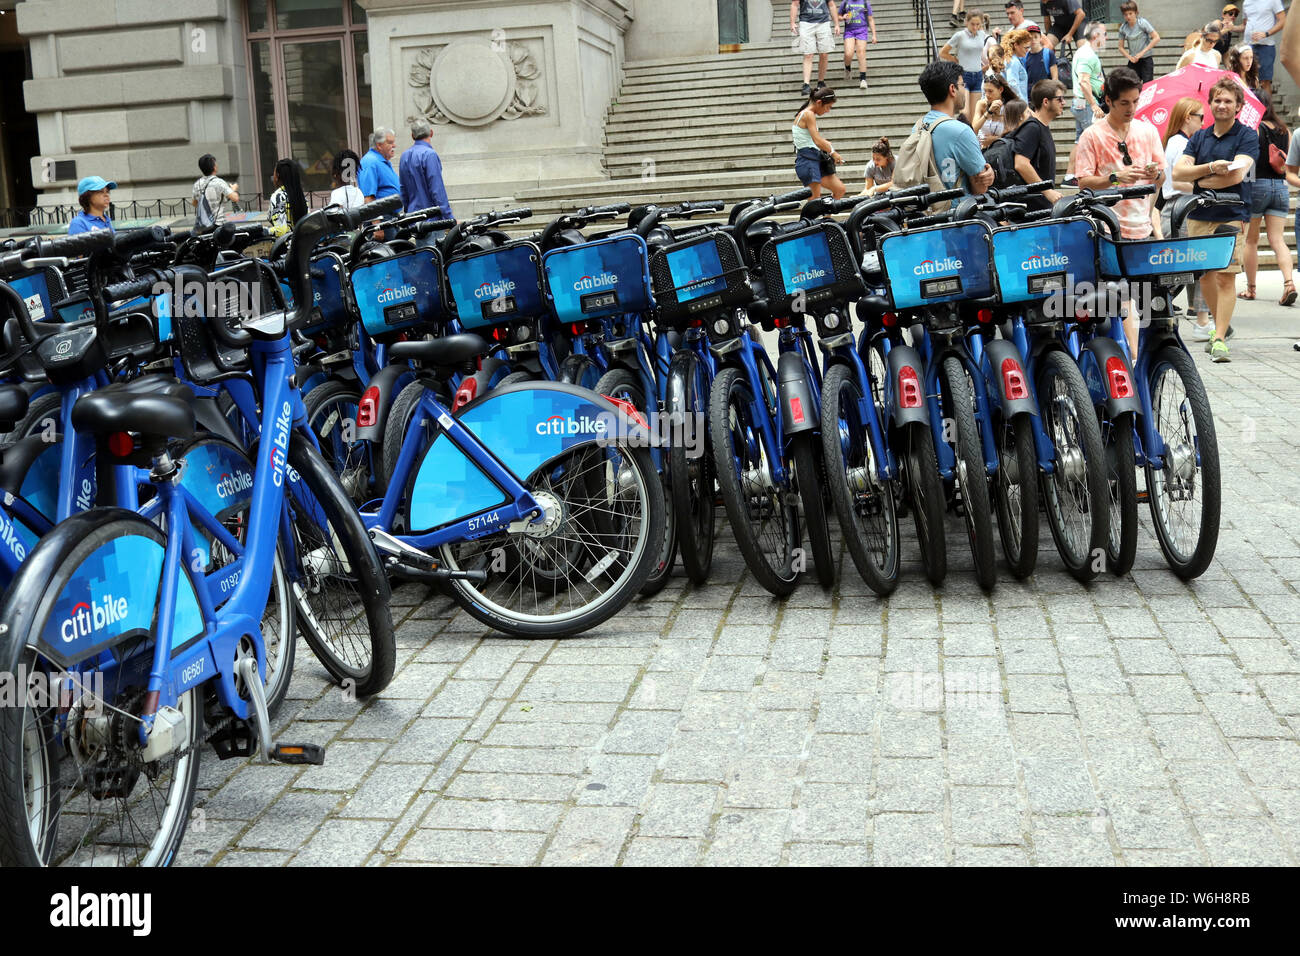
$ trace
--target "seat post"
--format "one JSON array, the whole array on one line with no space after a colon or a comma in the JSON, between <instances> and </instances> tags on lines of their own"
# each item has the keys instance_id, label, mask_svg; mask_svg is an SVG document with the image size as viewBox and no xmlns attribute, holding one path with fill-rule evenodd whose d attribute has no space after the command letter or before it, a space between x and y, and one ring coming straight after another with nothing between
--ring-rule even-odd
<instances>
[{"instance_id":1,"label":"seat post","mask_svg":"<svg viewBox=\"0 0 1300 956\"><path fill-rule=\"evenodd\" d=\"M165 445L154 457L150 475L151 479L156 482L175 483L179 478L181 469L176 462L170 455Z\"/></svg>"}]
</instances>

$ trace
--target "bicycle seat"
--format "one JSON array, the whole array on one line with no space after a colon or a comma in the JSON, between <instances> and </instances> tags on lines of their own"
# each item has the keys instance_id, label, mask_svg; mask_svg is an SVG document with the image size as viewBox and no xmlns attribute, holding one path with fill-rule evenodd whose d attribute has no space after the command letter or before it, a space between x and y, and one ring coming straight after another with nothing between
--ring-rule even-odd
<instances>
[{"instance_id":1,"label":"bicycle seat","mask_svg":"<svg viewBox=\"0 0 1300 956\"><path fill-rule=\"evenodd\" d=\"M123 432L135 432L147 438L163 439L192 437L195 429L195 414L192 406L193 396L185 386L177 382L175 389L163 388L156 391L142 391L139 386L133 389L130 384L116 383L82 396L72 409L72 424L77 430L100 436Z\"/></svg>"},{"instance_id":2,"label":"bicycle seat","mask_svg":"<svg viewBox=\"0 0 1300 956\"><path fill-rule=\"evenodd\" d=\"M392 360L416 360L436 368L454 368L490 351L492 346L481 337L471 333L459 333L428 340L398 342L389 347L388 354Z\"/></svg>"},{"instance_id":3,"label":"bicycle seat","mask_svg":"<svg viewBox=\"0 0 1300 956\"><path fill-rule=\"evenodd\" d=\"M11 431L22 418L27 414L29 401L26 391L18 385L0 387L0 431Z\"/></svg>"}]
</instances>

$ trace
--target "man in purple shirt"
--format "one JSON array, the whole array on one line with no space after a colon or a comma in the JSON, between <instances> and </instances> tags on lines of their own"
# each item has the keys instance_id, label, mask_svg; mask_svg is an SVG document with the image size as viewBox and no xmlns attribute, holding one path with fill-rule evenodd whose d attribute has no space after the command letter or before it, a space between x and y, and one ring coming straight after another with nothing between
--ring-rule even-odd
<instances>
[{"instance_id":1,"label":"man in purple shirt","mask_svg":"<svg viewBox=\"0 0 1300 956\"><path fill-rule=\"evenodd\" d=\"M437 206L441 218L451 218L453 214L443 181L441 160L431 144L431 126L424 120L415 120L410 128L413 145L402 154L399 164L399 176L401 193L405 210L409 212Z\"/></svg>"}]
</instances>

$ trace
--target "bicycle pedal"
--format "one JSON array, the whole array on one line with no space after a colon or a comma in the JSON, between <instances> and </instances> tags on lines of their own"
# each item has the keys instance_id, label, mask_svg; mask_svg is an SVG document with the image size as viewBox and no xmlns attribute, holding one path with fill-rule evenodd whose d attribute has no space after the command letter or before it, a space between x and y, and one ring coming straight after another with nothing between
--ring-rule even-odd
<instances>
[{"instance_id":1,"label":"bicycle pedal","mask_svg":"<svg viewBox=\"0 0 1300 956\"><path fill-rule=\"evenodd\" d=\"M282 743L276 745L269 753L269 758L273 761L286 764L300 764L323 765L325 761L325 748L317 744L292 744Z\"/></svg>"},{"instance_id":2,"label":"bicycle pedal","mask_svg":"<svg viewBox=\"0 0 1300 956\"><path fill-rule=\"evenodd\" d=\"M1136 502L1141 503L1147 503L1150 499L1149 490L1145 489L1136 492Z\"/></svg>"}]
</instances>

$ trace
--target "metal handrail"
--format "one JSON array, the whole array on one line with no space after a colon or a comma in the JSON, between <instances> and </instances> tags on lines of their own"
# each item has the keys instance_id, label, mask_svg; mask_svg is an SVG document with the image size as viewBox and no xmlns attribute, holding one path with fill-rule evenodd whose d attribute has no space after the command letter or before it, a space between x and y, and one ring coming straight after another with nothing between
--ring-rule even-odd
<instances>
[{"instance_id":1,"label":"metal handrail","mask_svg":"<svg viewBox=\"0 0 1300 956\"><path fill-rule=\"evenodd\" d=\"M917 29L923 31L925 40L927 64L934 61L938 58L938 45L931 13L929 0L912 0Z\"/></svg>"},{"instance_id":2,"label":"metal handrail","mask_svg":"<svg viewBox=\"0 0 1300 956\"><path fill-rule=\"evenodd\" d=\"M143 199L111 204L109 211L110 219L117 221L192 218L194 214L191 198L187 196L182 198ZM0 207L0 228L29 228L67 225L80 211L80 206L72 204L49 206ZM230 204L232 213L241 214L264 211L271 195L258 193L249 195L241 195L240 201ZM329 191L306 193L309 208L320 208L328 203Z\"/></svg>"}]
</instances>

